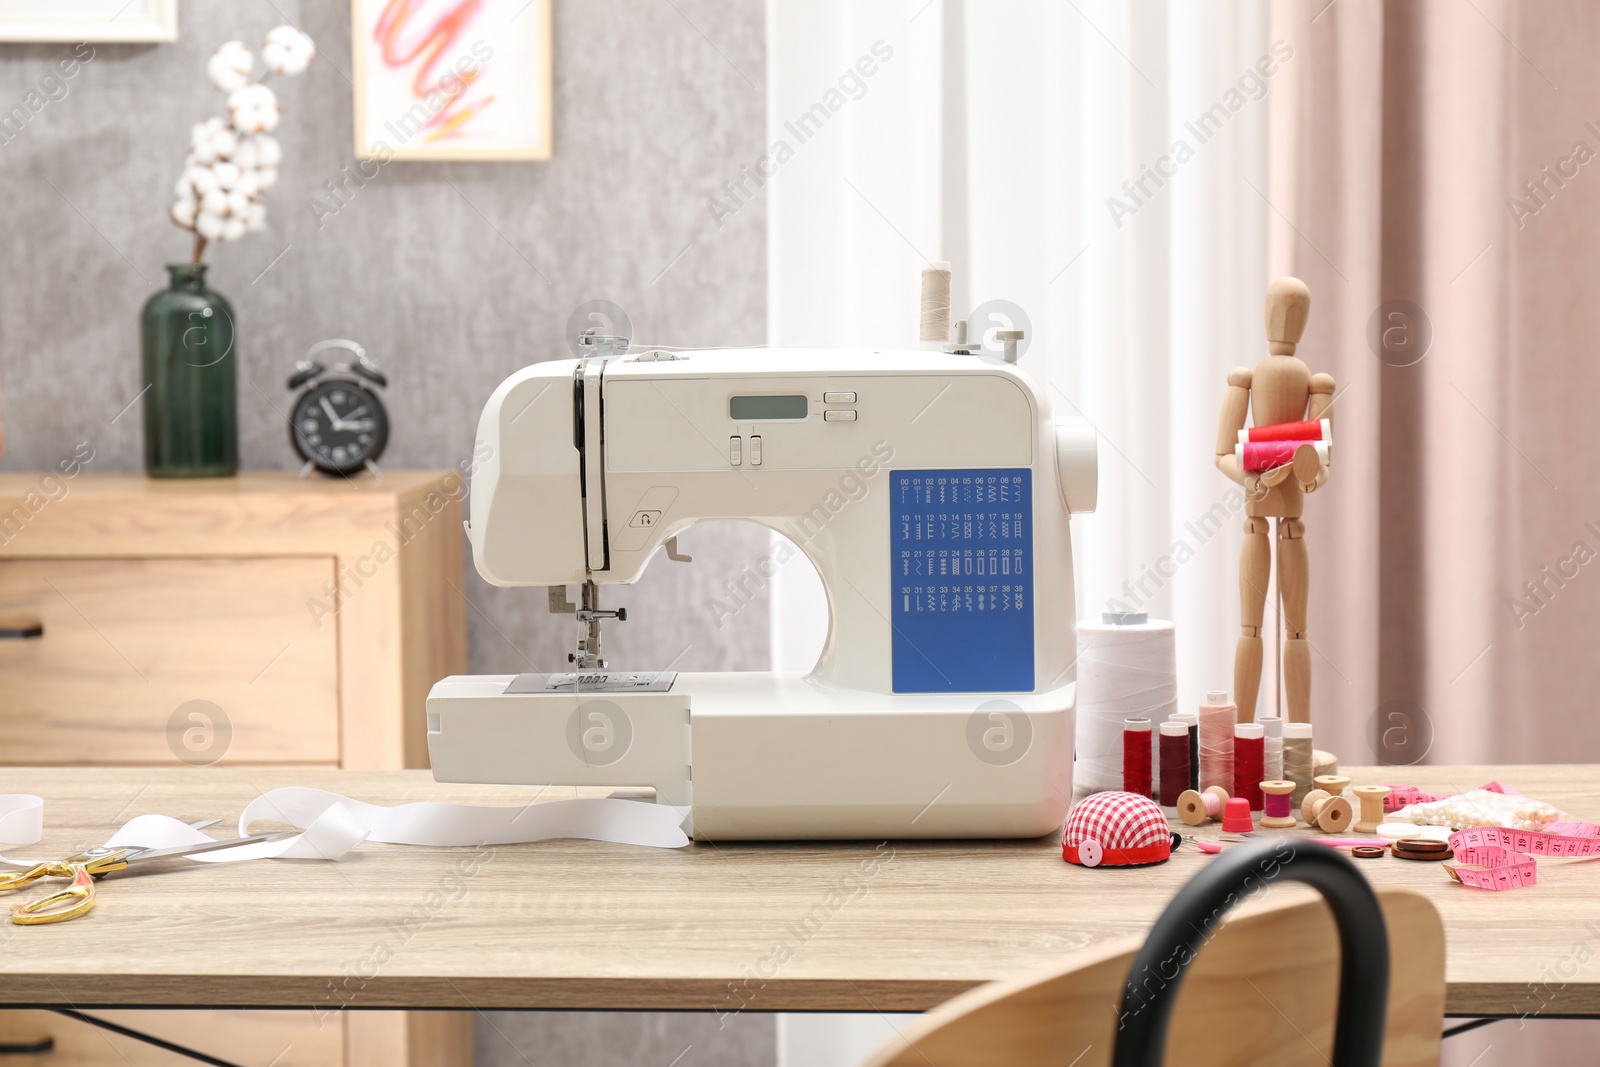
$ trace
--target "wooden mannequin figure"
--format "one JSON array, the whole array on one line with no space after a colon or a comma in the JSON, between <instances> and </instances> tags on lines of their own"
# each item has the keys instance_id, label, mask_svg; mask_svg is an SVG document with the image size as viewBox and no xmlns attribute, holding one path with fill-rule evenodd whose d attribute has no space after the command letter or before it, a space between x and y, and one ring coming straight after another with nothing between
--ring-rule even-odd
<instances>
[{"instance_id":1,"label":"wooden mannequin figure","mask_svg":"<svg viewBox=\"0 0 1600 1067\"><path fill-rule=\"evenodd\" d=\"M1256 427L1307 420L1331 419L1335 381L1329 374L1313 374L1294 354L1308 318L1310 301L1308 288L1298 278L1284 277L1269 284L1264 311L1269 355L1252 370L1241 366L1231 371L1221 412L1216 454L1216 467L1247 490L1245 534L1240 561L1241 627L1234 667L1234 694L1240 722L1253 721L1262 673L1264 610L1272 560L1267 535L1269 517L1277 520L1277 578L1284 624L1283 674L1289 722L1310 722L1311 663L1306 634L1308 590L1308 560L1302 518L1303 496L1321 487L1329 476L1329 459L1310 444L1297 447L1291 463L1261 472L1245 472L1234 451L1249 412Z\"/></svg>"}]
</instances>

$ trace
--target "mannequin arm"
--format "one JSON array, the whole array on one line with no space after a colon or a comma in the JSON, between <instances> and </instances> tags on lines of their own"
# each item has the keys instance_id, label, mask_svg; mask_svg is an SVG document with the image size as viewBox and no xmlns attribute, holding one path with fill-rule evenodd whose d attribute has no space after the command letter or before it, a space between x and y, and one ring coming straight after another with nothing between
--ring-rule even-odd
<instances>
[{"instance_id":1,"label":"mannequin arm","mask_svg":"<svg viewBox=\"0 0 1600 1067\"><path fill-rule=\"evenodd\" d=\"M1216 447L1215 463L1218 469L1232 480L1248 489L1252 487L1245 472L1240 469L1235 450L1239 431L1243 430L1248 413L1252 371L1244 367L1237 367L1228 374L1228 386L1222 403Z\"/></svg>"},{"instance_id":2,"label":"mannequin arm","mask_svg":"<svg viewBox=\"0 0 1600 1067\"><path fill-rule=\"evenodd\" d=\"M1330 437L1333 418L1333 395L1335 391L1335 381L1331 375L1320 373L1309 379L1310 394L1307 411L1307 420L1328 419L1330 423ZM1327 461L1319 462L1315 477L1309 480L1300 475L1302 489L1306 492L1313 492L1325 484L1331 472L1332 447L1330 442Z\"/></svg>"}]
</instances>

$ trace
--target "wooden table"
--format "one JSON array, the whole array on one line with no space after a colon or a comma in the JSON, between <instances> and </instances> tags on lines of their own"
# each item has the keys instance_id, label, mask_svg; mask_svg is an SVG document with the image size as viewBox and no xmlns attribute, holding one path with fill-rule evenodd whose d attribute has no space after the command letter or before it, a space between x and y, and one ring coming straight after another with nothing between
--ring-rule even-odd
<instances>
[{"instance_id":1,"label":"wooden table","mask_svg":"<svg viewBox=\"0 0 1600 1067\"><path fill-rule=\"evenodd\" d=\"M1181 883L1209 860L1187 847L1165 865L1136 870L1084 869L1062 863L1057 841L727 844L658 850L569 841L480 849L363 845L339 863L266 861L105 880L93 915L58 926L0 929L0 1001L9 1006L252 1006L314 1009L402 1007L778 1011L911 1011L925 1009L979 983L1011 975L1112 938L1142 933ZM1360 865L1375 882L1423 889L1440 908L1448 934L1448 1013L1600 1015L1600 864L1541 862L1538 886L1499 894L1454 885L1439 865L1384 858ZM383 804L423 799L519 804L538 796L538 789L439 785L427 773L236 768L6 770L0 789L45 796L47 840L15 854L43 856L98 842L137 813L232 820L259 793L285 784L314 785ZM1495 778L1584 818L1600 820L1600 768L1589 766L1345 769L1356 784L1399 781L1437 790L1471 788ZM572 796L563 789L545 791L541 801Z\"/></svg>"}]
</instances>

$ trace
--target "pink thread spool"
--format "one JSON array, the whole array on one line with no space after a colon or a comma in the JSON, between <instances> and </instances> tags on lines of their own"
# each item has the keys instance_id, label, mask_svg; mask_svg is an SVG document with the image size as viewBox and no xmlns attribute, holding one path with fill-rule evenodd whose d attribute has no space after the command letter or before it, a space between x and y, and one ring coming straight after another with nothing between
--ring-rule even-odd
<instances>
[{"instance_id":1,"label":"pink thread spool","mask_svg":"<svg viewBox=\"0 0 1600 1067\"><path fill-rule=\"evenodd\" d=\"M1295 788L1295 782L1280 780L1269 780L1259 783L1264 802L1264 813L1260 823L1263 828L1292 829L1296 824L1291 795Z\"/></svg>"},{"instance_id":2,"label":"pink thread spool","mask_svg":"<svg viewBox=\"0 0 1600 1067\"><path fill-rule=\"evenodd\" d=\"M1229 798L1227 791L1219 786L1212 786L1204 791L1186 790L1179 795L1176 806L1179 817L1188 825L1197 826L1209 820L1214 821L1222 818Z\"/></svg>"},{"instance_id":3,"label":"pink thread spool","mask_svg":"<svg viewBox=\"0 0 1600 1067\"><path fill-rule=\"evenodd\" d=\"M1328 454L1328 444L1322 441L1290 440L1276 440L1244 443L1236 445L1236 458L1242 470L1249 472L1263 472L1292 463L1299 446L1310 445L1321 459L1326 461Z\"/></svg>"},{"instance_id":4,"label":"pink thread spool","mask_svg":"<svg viewBox=\"0 0 1600 1067\"><path fill-rule=\"evenodd\" d=\"M1233 769L1233 729L1237 719L1237 707L1229 700L1226 691L1210 691L1198 710L1200 780L1198 788L1202 790L1214 787L1230 790L1234 788Z\"/></svg>"}]
</instances>

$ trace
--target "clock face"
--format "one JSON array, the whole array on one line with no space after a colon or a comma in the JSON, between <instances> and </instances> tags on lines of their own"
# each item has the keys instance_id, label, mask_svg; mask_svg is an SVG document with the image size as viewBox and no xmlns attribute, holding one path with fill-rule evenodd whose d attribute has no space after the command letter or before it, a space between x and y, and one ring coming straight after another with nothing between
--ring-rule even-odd
<instances>
[{"instance_id":1,"label":"clock face","mask_svg":"<svg viewBox=\"0 0 1600 1067\"><path fill-rule=\"evenodd\" d=\"M348 474L361 470L367 461L379 458L387 441L388 425L386 412L376 393L347 379L329 379L317 382L297 399L291 418L291 437L298 454L325 473Z\"/></svg>"}]
</instances>

